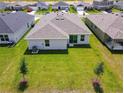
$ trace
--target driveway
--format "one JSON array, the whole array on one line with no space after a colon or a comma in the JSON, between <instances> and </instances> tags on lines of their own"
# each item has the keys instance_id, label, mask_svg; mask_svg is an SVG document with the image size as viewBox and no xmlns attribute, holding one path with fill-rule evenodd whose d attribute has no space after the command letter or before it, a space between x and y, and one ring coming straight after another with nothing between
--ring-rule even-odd
<instances>
[{"instance_id":1,"label":"driveway","mask_svg":"<svg viewBox=\"0 0 124 93\"><path fill-rule=\"evenodd\" d=\"M104 11L101 12L104 14L108 14L108 12Z\"/></svg>"},{"instance_id":2,"label":"driveway","mask_svg":"<svg viewBox=\"0 0 124 93\"><path fill-rule=\"evenodd\" d=\"M35 16L35 21L41 18L43 16L41 15L36 14L36 11L33 11L27 14Z\"/></svg>"},{"instance_id":3,"label":"driveway","mask_svg":"<svg viewBox=\"0 0 124 93\"><path fill-rule=\"evenodd\" d=\"M81 17L87 17L85 16L90 15L84 11L78 11L78 16Z\"/></svg>"}]
</instances>

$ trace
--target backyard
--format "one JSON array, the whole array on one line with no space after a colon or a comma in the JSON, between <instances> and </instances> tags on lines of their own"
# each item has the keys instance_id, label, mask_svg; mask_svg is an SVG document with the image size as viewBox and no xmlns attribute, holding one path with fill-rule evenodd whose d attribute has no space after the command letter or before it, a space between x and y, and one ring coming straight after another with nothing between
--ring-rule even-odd
<instances>
[{"instance_id":1,"label":"backyard","mask_svg":"<svg viewBox=\"0 0 124 93\"><path fill-rule=\"evenodd\" d=\"M27 89L25 89L25 93L59 93L69 93L73 90L73 93L95 93L93 88L92 85L92 80L95 76L93 70L96 64L100 62L104 62L105 66L105 71L103 76L101 80L101 84L105 93L122 93L122 54L113 54L92 34L90 38L90 46L86 47L74 48L69 48L67 54L41 54L31 55L25 54L25 52L27 48L27 42L23 39L14 47L10 48L6 47L0 47L0 92L3 93L19 93L22 91L18 90L18 86L19 82L22 78L21 74L19 73L20 59L24 57L26 61L28 68L27 80L29 85Z\"/></svg>"},{"instance_id":2,"label":"backyard","mask_svg":"<svg viewBox=\"0 0 124 93\"><path fill-rule=\"evenodd\" d=\"M92 9L90 10L85 11L89 14L98 14L102 12L100 10Z\"/></svg>"},{"instance_id":3,"label":"backyard","mask_svg":"<svg viewBox=\"0 0 124 93\"><path fill-rule=\"evenodd\" d=\"M122 12L124 11L114 8L112 8L112 12L114 13L118 12Z\"/></svg>"}]
</instances>

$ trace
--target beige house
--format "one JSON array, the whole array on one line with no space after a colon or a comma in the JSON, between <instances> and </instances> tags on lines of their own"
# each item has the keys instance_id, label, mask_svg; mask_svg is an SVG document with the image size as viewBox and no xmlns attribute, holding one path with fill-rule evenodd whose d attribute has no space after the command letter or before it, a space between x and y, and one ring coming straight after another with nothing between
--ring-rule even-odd
<instances>
[{"instance_id":1,"label":"beige house","mask_svg":"<svg viewBox=\"0 0 124 93\"><path fill-rule=\"evenodd\" d=\"M122 14L98 14L96 15L91 15L87 16L87 19L86 17L85 21L88 26L99 39L105 44L106 44L107 47L112 50L123 50L123 18Z\"/></svg>"}]
</instances>

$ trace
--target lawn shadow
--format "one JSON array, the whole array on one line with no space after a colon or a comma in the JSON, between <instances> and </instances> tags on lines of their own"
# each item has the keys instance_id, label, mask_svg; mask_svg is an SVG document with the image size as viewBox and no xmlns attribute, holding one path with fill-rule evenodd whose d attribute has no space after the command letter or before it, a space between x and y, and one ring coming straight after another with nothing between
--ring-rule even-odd
<instances>
[{"instance_id":1,"label":"lawn shadow","mask_svg":"<svg viewBox=\"0 0 124 93\"><path fill-rule=\"evenodd\" d=\"M102 89L101 85L93 85L94 91L97 93L104 93L103 88Z\"/></svg>"},{"instance_id":2,"label":"lawn shadow","mask_svg":"<svg viewBox=\"0 0 124 93\"><path fill-rule=\"evenodd\" d=\"M103 89L99 81L96 80L92 82L92 86L93 86L95 92L98 93L104 93Z\"/></svg>"},{"instance_id":3,"label":"lawn shadow","mask_svg":"<svg viewBox=\"0 0 124 93\"><path fill-rule=\"evenodd\" d=\"M112 54L123 54L123 50L111 50L107 47L110 51Z\"/></svg>"},{"instance_id":4,"label":"lawn shadow","mask_svg":"<svg viewBox=\"0 0 124 93\"><path fill-rule=\"evenodd\" d=\"M32 55L45 54L68 54L68 49L66 50L39 50L38 53L32 53L32 51L27 48L24 54L27 55Z\"/></svg>"},{"instance_id":5,"label":"lawn shadow","mask_svg":"<svg viewBox=\"0 0 124 93\"><path fill-rule=\"evenodd\" d=\"M0 44L0 47L12 48L15 44L14 43L12 44Z\"/></svg>"},{"instance_id":6,"label":"lawn shadow","mask_svg":"<svg viewBox=\"0 0 124 93\"><path fill-rule=\"evenodd\" d=\"M70 46L68 45L69 48L90 48L92 47L88 44L80 44L78 45Z\"/></svg>"},{"instance_id":7,"label":"lawn shadow","mask_svg":"<svg viewBox=\"0 0 124 93\"><path fill-rule=\"evenodd\" d=\"M94 88L95 92L98 93L104 93L103 88L98 88L100 89Z\"/></svg>"}]
</instances>

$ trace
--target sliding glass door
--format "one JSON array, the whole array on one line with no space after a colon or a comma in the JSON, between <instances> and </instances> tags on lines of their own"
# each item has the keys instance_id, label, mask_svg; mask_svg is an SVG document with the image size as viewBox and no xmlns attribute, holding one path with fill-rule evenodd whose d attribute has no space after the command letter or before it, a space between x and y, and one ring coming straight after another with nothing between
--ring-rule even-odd
<instances>
[{"instance_id":1,"label":"sliding glass door","mask_svg":"<svg viewBox=\"0 0 124 93\"><path fill-rule=\"evenodd\" d=\"M70 35L69 38L69 43L77 43L77 35Z\"/></svg>"}]
</instances>

